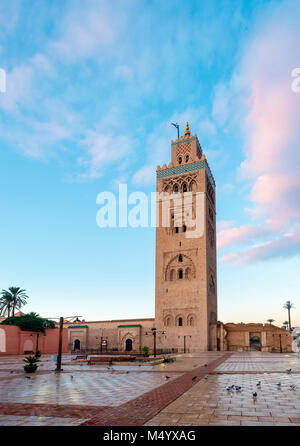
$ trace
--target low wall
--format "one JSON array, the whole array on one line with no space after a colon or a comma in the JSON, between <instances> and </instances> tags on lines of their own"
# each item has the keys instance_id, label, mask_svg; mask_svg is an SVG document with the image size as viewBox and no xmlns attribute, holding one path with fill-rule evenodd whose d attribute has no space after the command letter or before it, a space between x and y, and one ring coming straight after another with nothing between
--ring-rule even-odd
<instances>
[{"instance_id":1,"label":"low wall","mask_svg":"<svg viewBox=\"0 0 300 446\"><path fill-rule=\"evenodd\" d=\"M30 331L22 331L19 327L11 325L0 325L0 355L6 355L31 354L38 350L43 354L57 354L58 350L59 334L59 328L50 329L46 329L44 334ZM63 331L63 338L62 349L63 353L68 353L68 335L66 327Z\"/></svg>"}]
</instances>

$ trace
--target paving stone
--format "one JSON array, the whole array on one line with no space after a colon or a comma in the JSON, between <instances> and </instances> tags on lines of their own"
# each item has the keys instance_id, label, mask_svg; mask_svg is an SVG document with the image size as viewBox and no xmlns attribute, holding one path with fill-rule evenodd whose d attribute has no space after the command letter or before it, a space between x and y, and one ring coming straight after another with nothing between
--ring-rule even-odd
<instances>
[{"instance_id":1,"label":"paving stone","mask_svg":"<svg viewBox=\"0 0 300 446\"><path fill-rule=\"evenodd\" d=\"M83 424L88 425L139 425L164 426L201 425L205 426L218 425L245 425L249 426L278 425L300 425L300 362L291 354L274 354L255 352L243 353L210 352L185 355L178 355L175 363L143 369L132 366L116 366L113 372L105 366L64 366L65 371L58 376L50 372L55 367L48 357L43 359L44 372L38 372L28 381L22 371L22 358L0 357L0 421L13 425L57 425L62 420L69 425ZM242 391L226 391L227 385L241 385ZM296 391L291 391L289 386L296 383ZM262 382L261 390L256 387L257 380ZM255 390L258 394L255 401L251 396ZM292 368L292 374L285 373L287 368ZM282 384L279 390L276 385L279 380ZM165 373L172 378L166 382ZM207 381L203 379L206 375L210 376ZM196 380L192 382L192 376L197 376ZM13 367L14 373L9 373Z\"/></svg>"}]
</instances>

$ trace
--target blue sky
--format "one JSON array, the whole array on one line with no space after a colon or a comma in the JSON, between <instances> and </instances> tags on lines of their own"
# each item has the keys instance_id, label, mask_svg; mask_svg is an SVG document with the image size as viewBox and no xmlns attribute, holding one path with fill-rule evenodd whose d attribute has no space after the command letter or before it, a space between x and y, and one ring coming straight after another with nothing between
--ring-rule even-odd
<instances>
[{"instance_id":1,"label":"blue sky","mask_svg":"<svg viewBox=\"0 0 300 446\"><path fill-rule=\"evenodd\" d=\"M141 190L147 194L155 190L155 167L170 162L170 142L177 134L169 122L179 121L182 131L188 119L192 135L196 132L217 182L219 320L226 322L252 321L263 322L272 317L279 326L288 318L281 306L288 299L296 304L292 321L300 325L299 273L300 223L299 145L300 129L298 119L300 95L291 91L291 70L300 65L300 52L298 41L299 5L297 1L145 1L139 0L87 1L14 1L0 5L0 67L7 71L7 93L0 93L0 168L1 232L0 287L23 286L31 297L26 309L48 316L80 314L87 320L154 316L155 232L153 228L100 228L96 225L97 195L103 191L117 192L119 183L127 183L129 191Z\"/></svg>"}]
</instances>

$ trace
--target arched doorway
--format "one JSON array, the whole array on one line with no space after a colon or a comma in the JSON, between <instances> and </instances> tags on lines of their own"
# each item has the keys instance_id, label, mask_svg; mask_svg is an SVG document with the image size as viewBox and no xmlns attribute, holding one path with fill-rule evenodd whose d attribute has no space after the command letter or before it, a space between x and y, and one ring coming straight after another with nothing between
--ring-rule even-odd
<instances>
[{"instance_id":1,"label":"arched doorway","mask_svg":"<svg viewBox=\"0 0 300 446\"><path fill-rule=\"evenodd\" d=\"M128 338L127 340L126 338L125 345L125 351L132 351L133 347L133 344L132 339Z\"/></svg>"},{"instance_id":2,"label":"arched doorway","mask_svg":"<svg viewBox=\"0 0 300 446\"><path fill-rule=\"evenodd\" d=\"M30 339L26 339L28 340L25 340L23 348L24 350L24 354L28 354L33 353L33 341Z\"/></svg>"},{"instance_id":3,"label":"arched doorway","mask_svg":"<svg viewBox=\"0 0 300 446\"><path fill-rule=\"evenodd\" d=\"M260 352L261 348L261 344L260 337L258 336L252 336L250 339L250 350L259 350Z\"/></svg>"},{"instance_id":4,"label":"arched doorway","mask_svg":"<svg viewBox=\"0 0 300 446\"><path fill-rule=\"evenodd\" d=\"M73 346L73 350L76 351L80 350L81 342L79 339L75 339L74 342Z\"/></svg>"},{"instance_id":5,"label":"arched doorway","mask_svg":"<svg viewBox=\"0 0 300 446\"><path fill-rule=\"evenodd\" d=\"M6 333L4 329L0 328L0 352L4 352L5 354L6 350Z\"/></svg>"}]
</instances>

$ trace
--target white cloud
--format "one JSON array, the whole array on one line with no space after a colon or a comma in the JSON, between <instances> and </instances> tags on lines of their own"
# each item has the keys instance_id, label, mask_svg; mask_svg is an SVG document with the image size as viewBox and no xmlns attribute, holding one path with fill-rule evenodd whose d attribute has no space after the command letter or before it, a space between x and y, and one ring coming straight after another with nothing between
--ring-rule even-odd
<instances>
[{"instance_id":1,"label":"white cloud","mask_svg":"<svg viewBox=\"0 0 300 446\"><path fill-rule=\"evenodd\" d=\"M134 174L132 181L135 184L144 185L155 184L155 177L156 169L154 165L145 166L147 165L145 165Z\"/></svg>"},{"instance_id":2,"label":"white cloud","mask_svg":"<svg viewBox=\"0 0 300 446\"><path fill-rule=\"evenodd\" d=\"M119 23L117 19L118 15L114 14L110 7L110 12L102 3L94 4L92 6L73 10L63 19L61 29L61 37L49 44L49 50L65 61L73 62L79 59L83 59L91 57L101 56L101 52L106 47L112 44L115 40L118 34Z\"/></svg>"},{"instance_id":3,"label":"white cloud","mask_svg":"<svg viewBox=\"0 0 300 446\"><path fill-rule=\"evenodd\" d=\"M120 136L112 134L106 134L93 130L88 130L85 138L80 142L85 151L85 152L78 160L78 164L86 169L87 171L79 176L82 180L93 179L101 177L108 165L114 165L126 157L129 156L132 151L134 143L128 136Z\"/></svg>"}]
</instances>

